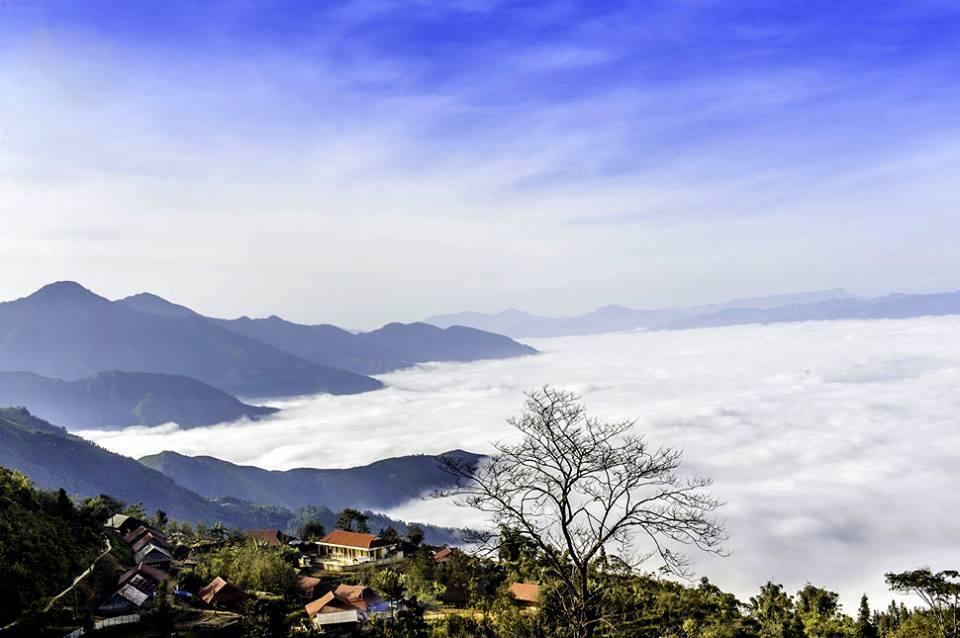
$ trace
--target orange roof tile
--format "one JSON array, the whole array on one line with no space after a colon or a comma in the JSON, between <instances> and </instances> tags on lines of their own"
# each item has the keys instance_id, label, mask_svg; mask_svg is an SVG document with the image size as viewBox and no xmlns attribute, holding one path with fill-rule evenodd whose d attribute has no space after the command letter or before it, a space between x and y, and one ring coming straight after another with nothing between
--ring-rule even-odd
<instances>
[{"instance_id":1,"label":"orange roof tile","mask_svg":"<svg viewBox=\"0 0 960 638\"><path fill-rule=\"evenodd\" d=\"M355 532L342 530L334 530L322 538L318 543L325 544L368 549L383 546L391 545L393 544L380 538L372 534Z\"/></svg>"},{"instance_id":2,"label":"orange roof tile","mask_svg":"<svg viewBox=\"0 0 960 638\"><path fill-rule=\"evenodd\" d=\"M538 603L540 599L540 588L538 583L528 582L516 582L509 585L509 593L517 600L521 602L534 603Z\"/></svg>"}]
</instances>

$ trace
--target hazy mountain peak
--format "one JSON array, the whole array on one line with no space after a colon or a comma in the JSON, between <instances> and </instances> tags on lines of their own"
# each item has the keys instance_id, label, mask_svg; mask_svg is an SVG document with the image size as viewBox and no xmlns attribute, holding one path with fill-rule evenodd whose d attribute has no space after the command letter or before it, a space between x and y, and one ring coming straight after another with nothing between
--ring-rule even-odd
<instances>
[{"instance_id":1,"label":"hazy mountain peak","mask_svg":"<svg viewBox=\"0 0 960 638\"><path fill-rule=\"evenodd\" d=\"M75 281L59 281L45 285L27 297L25 299L36 301L72 302L92 300L106 300Z\"/></svg>"},{"instance_id":2,"label":"hazy mountain peak","mask_svg":"<svg viewBox=\"0 0 960 638\"><path fill-rule=\"evenodd\" d=\"M174 317L185 317L196 316L195 312L189 308L174 303L152 293L142 292L116 301L116 303L138 311L145 312L152 314Z\"/></svg>"}]
</instances>

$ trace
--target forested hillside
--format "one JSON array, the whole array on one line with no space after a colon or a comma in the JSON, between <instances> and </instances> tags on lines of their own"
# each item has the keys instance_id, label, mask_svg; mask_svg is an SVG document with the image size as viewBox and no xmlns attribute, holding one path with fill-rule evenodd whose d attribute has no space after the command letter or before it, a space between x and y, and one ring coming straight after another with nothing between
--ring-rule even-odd
<instances>
[{"instance_id":1,"label":"forested hillside","mask_svg":"<svg viewBox=\"0 0 960 638\"><path fill-rule=\"evenodd\" d=\"M76 508L64 491L44 492L35 489L27 477L21 473L0 466L0 628L12 621L24 611L40 609L47 599L67 587L75 576L84 570L104 547L101 523L97 521L90 507Z\"/></svg>"}]
</instances>

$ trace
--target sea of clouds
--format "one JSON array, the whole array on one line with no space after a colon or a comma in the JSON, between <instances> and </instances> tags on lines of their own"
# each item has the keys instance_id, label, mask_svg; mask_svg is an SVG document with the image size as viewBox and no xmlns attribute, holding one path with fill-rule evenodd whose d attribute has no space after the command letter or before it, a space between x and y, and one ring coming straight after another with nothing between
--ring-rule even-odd
<instances>
[{"instance_id":1,"label":"sea of clouds","mask_svg":"<svg viewBox=\"0 0 960 638\"><path fill-rule=\"evenodd\" d=\"M467 364L429 364L383 376L387 390L356 396L320 396L270 403L285 408L276 419L183 430L173 425L80 434L110 449L133 457L168 449L276 469L350 466L400 454L442 452L456 447L486 453L492 441L513 435L504 418L521 410L524 391L547 383L577 391L593 414L610 419L633 418L651 443L684 448L686 468L715 479L714 493L726 502L723 512L730 533L729 558L697 557L696 571L746 598L770 578L795 590L809 582L840 591L848 612L864 591L878 603L888 600L882 573L927 565L941 569L960 565L960 427L960 318L928 318L898 321L854 321L752 326L671 332L642 332L528 341L543 352L540 356ZM414 501L391 513L408 519L461 525L472 519L444 502Z\"/></svg>"}]
</instances>

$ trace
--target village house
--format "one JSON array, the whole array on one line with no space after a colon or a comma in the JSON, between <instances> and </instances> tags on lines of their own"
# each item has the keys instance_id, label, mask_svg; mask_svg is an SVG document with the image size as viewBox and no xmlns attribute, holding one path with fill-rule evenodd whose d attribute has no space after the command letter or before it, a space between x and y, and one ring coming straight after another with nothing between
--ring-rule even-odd
<instances>
[{"instance_id":1,"label":"village house","mask_svg":"<svg viewBox=\"0 0 960 638\"><path fill-rule=\"evenodd\" d=\"M142 525L124 535L124 541L128 544L133 545L145 536L149 534L156 538L164 538L164 536L158 531Z\"/></svg>"},{"instance_id":2,"label":"village house","mask_svg":"<svg viewBox=\"0 0 960 638\"><path fill-rule=\"evenodd\" d=\"M446 564L450 558L453 552L450 547L445 546L434 552L433 557L434 561L439 565L442 566Z\"/></svg>"},{"instance_id":3,"label":"village house","mask_svg":"<svg viewBox=\"0 0 960 638\"><path fill-rule=\"evenodd\" d=\"M145 564L163 570L169 569L174 559L173 551L165 536L160 532L149 527L141 521L130 517L119 515L112 518L110 523L119 525L118 530L130 527L134 522L138 523L133 529L129 529L125 532L124 539L130 546L134 554L134 561L138 564Z\"/></svg>"},{"instance_id":4,"label":"village house","mask_svg":"<svg viewBox=\"0 0 960 638\"><path fill-rule=\"evenodd\" d=\"M313 601L319 598L330 590L330 587L324 585L321 579L310 576L300 575L297 580L297 588L301 601Z\"/></svg>"},{"instance_id":5,"label":"village house","mask_svg":"<svg viewBox=\"0 0 960 638\"><path fill-rule=\"evenodd\" d=\"M142 535L134 542L130 544L132 550L135 554L139 552L148 545L152 544L169 552L171 548L169 544L163 536L158 536L148 531L147 533Z\"/></svg>"},{"instance_id":6,"label":"village house","mask_svg":"<svg viewBox=\"0 0 960 638\"><path fill-rule=\"evenodd\" d=\"M396 543L382 539L372 534L339 530L335 530L325 536L317 542L320 565L325 569L331 571L338 571L366 565L384 565L402 560L402 554L398 552Z\"/></svg>"},{"instance_id":7,"label":"village house","mask_svg":"<svg viewBox=\"0 0 960 638\"><path fill-rule=\"evenodd\" d=\"M98 613L107 616L122 615L135 612L147 602L155 597L159 584L169 576L164 572L142 563L130 569L120 576L117 585L119 589L98 608Z\"/></svg>"},{"instance_id":8,"label":"village house","mask_svg":"<svg viewBox=\"0 0 960 638\"><path fill-rule=\"evenodd\" d=\"M237 607L245 601L248 597L247 593L218 576L207 585L197 592L197 598L207 605L216 609Z\"/></svg>"},{"instance_id":9,"label":"village house","mask_svg":"<svg viewBox=\"0 0 960 638\"><path fill-rule=\"evenodd\" d=\"M254 539L258 542L267 545L277 547L285 546L296 540L295 538L286 534L279 530L269 529L256 529L246 531L246 536Z\"/></svg>"},{"instance_id":10,"label":"village house","mask_svg":"<svg viewBox=\"0 0 960 638\"><path fill-rule=\"evenodd\" d=\"M144 563L153 567L165 570L169 569L174 559L172 553L164 547L153 542L148 542L139 549L135 551L134 560L137 563Z\"/></svg>"},{"instance_id":11,"label":"village house","mask_svg":"<svg viewBox=\"0 0 960 638\"><path fill-rule=\"evenodd\" d=\"M509 587L509 594L516 603L522 606L535 606L539 605L540 599L540 587L538 583L532 582L514 582Z\"/></svg>"},{"instance_id":12,"label":"village house","mask_svg":"<svg viewBox=\"0 0 960 638\"><path fill-rule=\"evenodd\" d=\"M117 514L108 519L104 526L118 531L121 535L125 535L134 530L140 527L147 527L147 523L137 518L122 514Z\"/></svg>"},{"instance_id":13,"label":"village house","mask_svg":"<svg viewBox=\"0 0 960 638\"><path fill-rule=\"evenodd\" d=\"M333 591L328 592L305 606L307 614L314 626L319 629L332 625L360 624L377 615L389 613L389 605L368 587L360 585L351 585L341 584Z\"/></svg>"}]
</instances>

